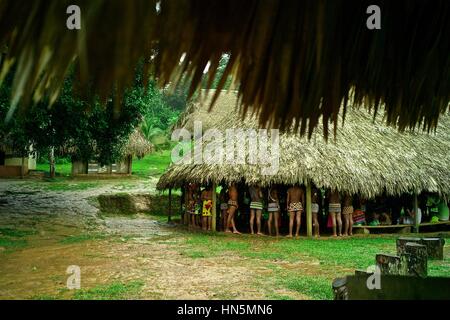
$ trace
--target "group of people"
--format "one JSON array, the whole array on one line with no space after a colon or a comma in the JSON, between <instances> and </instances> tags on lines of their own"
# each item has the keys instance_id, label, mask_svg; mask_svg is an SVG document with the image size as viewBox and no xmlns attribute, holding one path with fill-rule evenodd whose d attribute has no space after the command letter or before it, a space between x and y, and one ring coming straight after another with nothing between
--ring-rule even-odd
<instances>
[{"instance_id":1,"label":"group of people","mask_svg":"<svg viewBox=\"0 0 450 320\"><path fill-rule=\"evenodd\" d=\"M246 185L233 183L227 186L222 185L220 194L217 198L217 204L213 203L213 189L211 184L202 187L191 183L186 186L183 200L186 206L185 213L190 227L211 230L212 226L213 206L217 205L216 223L223 232L239 234L236 218L239 211L242 224L249 224L248 228L251 234L262 235L265 227L268 234L279 236L282 222L282 214L287 213L288 226L287 237L299 237L302 219L302 215L305 210L305 188L297 184L288 187L281 185L273 185L267 188L263 188L257 185ZM381 195L369 200L365 199L360 195L353 195L335 190L320 189L313 186L311 190L311 206L314 237L320 237L320 225L325 222L321 213L328 212L326 226L332 230L332 236L352 236L354 225L372 225L414 224L416 215L413 209L411 196L389 197ZM449 212L447 202L437 195L423 193L419 197L419 208L417 214L421 222L426 216L428 221L441 220L448 220ZM424 213L422 219L422 209Z\"/></svg>"},{"instance_id":2,"label":"group of people","mask_svg":"<svg viewBox=\"0 0 450 320\"><path fill-rule=\"evenodd\" d=\"M305 207L305 191L303 187L297 184L289 187L285 193L281 194L285 189L279 186L274 185L268 188L264 189L257 185L251 185L242 189L233 183L228 186L223 186L218 198L220 205L220 212L218 209L218 222L224 232L239 234L236 221L237 212L248 212L249 216L248 222L251 234L263 235L263 223L265 219L269 235L280 235L281 213L286 210L288 217L288 237L299 237L302 217ZM204 230L212 230L212 209L214 205L213 200L213 191L211 185L206 185L202 190L197 184L189 184L185 191L186 214L188 215L189 226L193 228L200 228ZM334 237L352 235L353 216L353 197L348 194L341 194L336 190L327 190L326 196L330 221ZM313 222L314 236L319 237L320 233L319 210L322 206L322 192L317 188L313 187L311 197L311 207Z\"/></svg>"}]
</instances>

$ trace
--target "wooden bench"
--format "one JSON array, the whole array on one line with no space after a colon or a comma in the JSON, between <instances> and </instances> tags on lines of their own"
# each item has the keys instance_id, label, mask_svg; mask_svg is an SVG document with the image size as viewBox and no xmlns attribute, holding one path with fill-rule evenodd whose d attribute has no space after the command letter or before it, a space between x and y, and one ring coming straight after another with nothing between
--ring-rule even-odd
<instances>
[{"instance_id":1,"label":"wooden bench","mask_svg":"<svg viewBox=\"0 0 450 320\"><path fill-rule=\"evenodd\" d=\"M354 232L357 233L362 233L369 234L371 229L376 230L384 230L388 229L396 230L397 233L411 233L412 229L415 225L405 224L400 224L396 225L381 225L375 226L363 225L359 225L353 226ZM438 221L440 222L431 223L433 222L422 223L419 225L419 229L423 227L426 227L442 225L450 225L450 221Z\"/></svg>"},{"instance_id":2,"label":"wooden bench","mask_svg":"<svg viewBox=\"0 0 450 320\"><path fill-rule=\"evenodd\" d=\"M362 233L369 234L371 229L374 230L382 230L391 229L396 230L397 233L411 233L413 225L400 224L398 225L380 225L376 226L362 225L353 226L354 232L355 233Z\"/></svg>"}]
</instances>

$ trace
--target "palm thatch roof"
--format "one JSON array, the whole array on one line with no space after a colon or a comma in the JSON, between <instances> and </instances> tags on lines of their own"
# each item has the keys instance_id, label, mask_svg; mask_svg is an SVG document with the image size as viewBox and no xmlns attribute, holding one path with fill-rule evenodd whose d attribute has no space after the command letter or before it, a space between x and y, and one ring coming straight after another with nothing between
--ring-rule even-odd
<instances>
[{"instance_id":1,"label":"palm thatch roof","mask_svg":"<svg viewBox=\"0 0 450 320\"><path fill-rule=\"evenodd\" d=\"M143 158L146 155L154 151L154 145L147 140L139 129L135 129L131 135L129 136L128 141L124 148L123 153L125 156L130 155L135 156L139 158Z\"/></svg>"},{"instance_id":2,"label":"palm thatch roof","mask_svg":"<svg viewBox=\"0 0 450 320\"><path fill-rule=\"evenodd\" d=\"M91 85L89 92L106 98L114 88L121 94L134 78L135 67L142 58L145 62L144 74L154 74L163 85L184 77L191 81L191 94L200 86L205 68L209 63L209 79L211 84L223 53L229 53L230 59L219 85L220 90L230 74L239 86L240 102L243 106L242 113L249 107L259 114L260 124L286 128L295 119L300 133L311 132L321 121L326 129L330 122L336 127L343 102L344 114L348 99L353 98L352 106L366 106L376 110L384 104L388 122L402 130L422 125L425 130L435 128L440 115L449 109L450 93L450 2L446 0L425 1L421 0L380 0L375 2L381 8L381 30L369 30L366 25L368 7L374 3L370 0L311 0L291 1L229 0L221 1L199 0L137 0L131 1L109 0L80 0L76 2L81 9L81 30L66 29L66 8L73 3L68 0L38 0L32 1L0 0L0 37L1 63L0 81L14 65L16 69L13 86L12 107L41 99L46 93L54 102L70 65L75 63L81 89Z\"/></svg>"},{"instance_id":3,"label":"palm thatch roof","mask_svg":"<svg viewBox=\"0 0 450 320\"><path fill-rule=\"evenodd\" d=\"M393 195L409 192L431 191L446 195L450 195L450 115L442 116L435 133L413 132L400 133L394 128L386 125L381 115L375 117L360 109L348 107L345 123L337 129L336 138L327 142L323 139L323 127L319 126L310 139L299 136L295 128L280 133L280 149L279 172L274 175L262 175L260 165L234 165L230 164L216 165L209 164L171 165L159 181L158 188L180 187L185 182L203 183L213 181L217 183L226 182L238 182L244 180L248 183L256 183L266 186L272 183L282 183L286 184L305 183L309 180L319 186L335 188L352 193L360 193L370 198L384 192ZM209 102L215 92L211 92L206 98L191 106L190 110L178 125L192 131L193 121L203 121L203 129L215 128L224 132L230 128L258 128L258 118L250 113L243 119L231 111L237 103L235 92L222 93L212 111L208 113ZM342 114L337 118L342 122ZM241 148L249 149L247 144Z\"/></svg>"}]
</instances>

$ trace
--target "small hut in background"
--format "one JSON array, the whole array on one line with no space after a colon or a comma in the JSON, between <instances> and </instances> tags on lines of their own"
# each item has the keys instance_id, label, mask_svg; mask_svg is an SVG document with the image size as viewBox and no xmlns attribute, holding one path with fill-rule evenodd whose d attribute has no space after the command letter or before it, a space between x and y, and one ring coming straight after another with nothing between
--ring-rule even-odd
<instances>
[{"instance_id":1,"label":"small hut in background","mask_svg":"<svg viewBox=\"0 0 450 320\"><path fill-rule=\"evenodd\" d=\"M93 174L126 174L130 175L132 172L132 163L133 157L141 158L150 153L154 150L154 146L148 141L145 138L139 130L135 130L130 136L123 150L123 156L122 160L112 164L103 166L95 161L72 161L72 175Z\"/></svg>"},{"instance_id":2,"label":"small hut in background","mask_svg":"<svg viewBox=\"0 0 450 320\"><path fill-rule=\"evenodd\" d=\"M372 198L383 193L395 196L404 193L418 194L423 191L435 192L445 196L450 195L450 115L442 116L435 133L416 132L399 133L395 128L386 125L381 115L370 115L367 111L348 107L343 125L343 115L339 113L339 125L335 138L330 138L327 143L324 139L323 125L316 128L310 139L300 136L299 132L293 129L280 132L279 141L279 171L273 175L262 175L260 164L187 164L171 165L165 174L160 177L157 189L181 188L186 182L203 183L211 182L215 184L237 182L267 186L271 184L305 184L310 191L311 184ZM194 121L202 121L203 130L214 128L224 133L226 129L238 128L243 129L260 129L258 118L249 110L243 119L236 110L238 104L236 91L222 92L211 112L207 112L214 92L200 94L207 97L194 104L182 117L178 126L193 132ZM249 148L247 144L238 148Z\"/></svg>"},{"instance_id":3,"label":"small hut in background","mask_svg":"<svg viewBox=\"0 0 450 320\"><path fill-rule=\"evenodd\" d=\"M0 177L18 177L22 176L27 175L30 170L36 170L36 156L32 152L27 156L23 157L18 155L12 147L6 143L0 143Z\"/></svg>"}]
</instances>

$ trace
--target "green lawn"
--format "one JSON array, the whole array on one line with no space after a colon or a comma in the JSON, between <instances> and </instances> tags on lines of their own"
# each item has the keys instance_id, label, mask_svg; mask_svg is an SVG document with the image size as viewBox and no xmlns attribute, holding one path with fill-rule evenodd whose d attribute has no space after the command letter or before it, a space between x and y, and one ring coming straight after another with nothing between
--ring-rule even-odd
<instances>
[{"instance_id":1,"label":"green lawn","mask_svg":"<svg viewBox=\"0 0 450 320\"><path fill-rule=\"evenodd\" d=\"M140 177L147 177L153 175L161 175L169 165L171 161L171 150L162 150L148 155L141 159L133 158L132 171L133 175ZM71 172L71 163L62 161L62 163L56 163L55 168L56 174L59 176L70 176ZM39 171L49 172L49 163L38 163L36 169Z\"/></svg>"},{"instance_id":2,"label":"green lawn","mask_svg":"<svg viewBox=\"0 0 450 320\"><path fill-rule=\"evenodd\" d=\"M170 165L171 161L171 150L164 150L145 156L144 158L140 159L135 158L133 161L132 170L133 175L136 175L141 177L145 177L150 175L154 175L158 176L164 173L165 169Z\"/></svg>"},{"instance_id":3,"label":"green lawn","mask_svg":"<svg viewBox=\"0 0 450 320\"><path fill-rule=\"evenodd\" d=\"M257 237L248 235L232 236L221 233L212 234L190 233L186 242L181 250L181 254L193 259L216 258L220 259L230 254L238 256L244 259L251 259L255 265L268 267L274 270L273 279L275 287L295 291L315 299L332 299L331 283L334 278L350 274L356 269L367 270L367 268L375 265L375 255L379 253L396 254L396 239L399 235L374 235L342 239L311 239L305 238L293 239L266 237ZM450 276L450 259L447 255L444 261L430 260L428 264L429 276ZM286 264L306 266L306 273L299 269L282 267ZM289 297L274 294L273 299L288 299ZM268 292L272 289L268 287Z\"/></svg>"}]
</instances>

